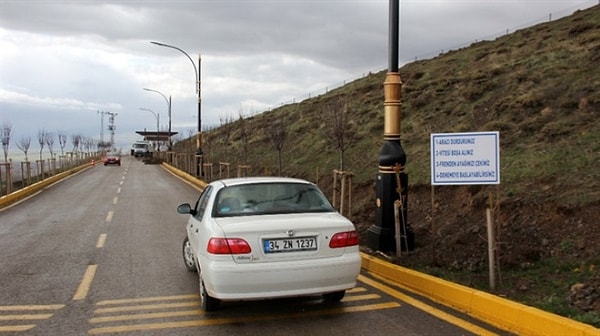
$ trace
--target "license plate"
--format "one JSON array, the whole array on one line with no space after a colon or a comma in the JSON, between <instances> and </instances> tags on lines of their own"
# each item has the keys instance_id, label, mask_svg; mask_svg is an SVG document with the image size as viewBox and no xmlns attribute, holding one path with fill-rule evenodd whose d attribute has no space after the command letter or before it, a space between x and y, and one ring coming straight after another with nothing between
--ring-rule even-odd
<instances>
[{"instance_id":1,"label":"license plate","mask_svg":"<svg viewBox=\"0 0 600 336\"><path fill-rule=\"evenodd\" d=\"M267 239L263 240L263 244L265 253L279 253L286 252L307 251L316 250L317 248L316 237L299 237L297 238L271 239Z\"/></svg>"}]
</instances>

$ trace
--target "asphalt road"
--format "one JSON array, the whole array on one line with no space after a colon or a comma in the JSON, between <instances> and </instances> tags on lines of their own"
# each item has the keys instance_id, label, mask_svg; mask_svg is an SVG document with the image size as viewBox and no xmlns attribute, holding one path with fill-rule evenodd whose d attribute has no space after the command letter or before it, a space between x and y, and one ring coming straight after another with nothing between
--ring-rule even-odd
<instances>
[{"instance_id":1,"label":"asphalt road","mask_svg":"<svg viewBox=\"0 0 600 336\"><path fill-rule=\"evenodd\" d=\"M176 213L176 206L185 202L194 203L199 194L197 189L174 176L158 165L145 165L139 160L124 156L122 166L94 166L49 187L25 201L0 211L0 335L143 335L354 335L508 335L501 331L410 293L393 283L387 283L364 272L360 275L357 287L349 292L340 304L325 304L317 297L264 301L223 303L219 312L205 314L199 307L197 274L186 271L181 258L181 247L185 232L186 217Z\"/></svg>"}]
</instances>

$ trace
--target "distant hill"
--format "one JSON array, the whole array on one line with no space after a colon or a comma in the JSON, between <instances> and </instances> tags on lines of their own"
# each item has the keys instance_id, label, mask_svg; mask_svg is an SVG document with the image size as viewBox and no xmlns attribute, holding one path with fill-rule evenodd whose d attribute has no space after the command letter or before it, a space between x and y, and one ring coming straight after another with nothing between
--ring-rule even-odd
<instances>
[{"instance_id":1,"label":"distant hill","mask_svg":"<svg viewBox=\"0 0 600 336\"><path fill-rule=\"evenodd\" d=\"M406 168L410 176L409 221L416 231L416 249L395 262L475 287L487 289L487 261L485 235L485 209L491 201L494 206L498 233L501 282L498 292L514 299L600 326L600 196L600 6L595 6L556 21L540 24L488 41L474 43L468 47L444 53L433 59L409 63L399 70L403 82L402 113L402 144L408 158ZM278 173L278 154L269 136L277 122L284 121L287 126L282 153L282 174L314 180L331 195L331 171L340 167L338 152L324 134L332 133L325 118L328 109L342 97L348 102L353 137L345 154L345 170L354 172L354 201L352 219L363 233L374 222L375 200L374 183L378 156L383 140L383 84L385 71L369 75L325 94L248 118L233 117L220 127L205 133L203 146L207 161L252 164L253 174ZM501 143L501 184L497 186L450 186L430 188L429 133L499 131Z\"/></svg>"}]
</instances>

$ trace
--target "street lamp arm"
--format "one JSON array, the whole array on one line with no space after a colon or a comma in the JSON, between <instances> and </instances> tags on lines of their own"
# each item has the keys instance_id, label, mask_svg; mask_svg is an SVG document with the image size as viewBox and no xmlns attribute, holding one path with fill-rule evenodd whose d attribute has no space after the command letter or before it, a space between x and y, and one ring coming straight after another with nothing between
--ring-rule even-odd
<instances>
[{"instance_id":1,"label":"street lamp arm","mask_svg":"<svg viewBox=\"0 0 600 336\"><path fill-rule=\"evenodd\" d=\"M171 130L171 122L172 124L171 115L171 96L167 99L166 95L165 95L161 92L157 90L146 88L142 89L150 92L154 92L160 94L165 100L167 104L167 108L169 121L168 126L169 138L168 143L169 141L169 149L170 151L172 147Z\"/></svg>"},{"instance_id":2,"label":"street lamp arm","mask_svg":"<svg viewBox=\"0 0 600 336\"><path fill-rule=\"evenodd\" d=\"M164 94L159 91L147 88L143 88L143 90L157 93L161 95L165 100L167 104L168 105L169 105L169 101L167 97Z\"/></svg>"},{"instance_id":3,"label":"street lamp arm","mask_svg":"<svg viewBox=\"0 0 600 336\"><path fill-rule=\"evenodd\" d=\"M139 108L139 110L147 111L152 113L155 117L156 119L156 134L155 149L159 150L159 145L160 123L160 114L157 113L149 109L143 108Z\"/></svg>"},{"instance_id":4,"label":"street lamp arm","mask_svg":"<svg viewBox=\"0 0 600 336\"><path fill-rule=\"evenodd\" d=\"M195 71L196 81L196 92L200 91L199 90L199 74L198 69L195 64L195 63L189 55L188 53L187 53L183 50L175 46L170 45L154 41L149 42L151 43L159 46L171 48L177 50L182 53L189 59L193 66Z\"/></svg>"},{"instance_id":5,"label":"street lamp arm","mask_svg":"<svg viewBox=\"0 0 600 336\"><path fill-rule=\"evenodd\" d=\"M138 108L141 110L150 112L156 117L154 118L158 118L157 113L149 109L143 108Z\"/></svg>"},{"instance_id":6,"label":"street lamp arm","mask_svg":"<svg viewBox=\"0 0 600 336\"><path fill-rule=\"evenodd\" d=\"M198 100L197 104L198 108L198 124L196 138L196 176L200 177L204 175L202 171L203 162L202 151L202 130L201 95L201 76L200 72L201 68L201 58L200 53L198 59L198 68L195 64L191 57L183 50L175 46L170 45L154 41L151 41L151 43L159 46L171 48L177 50L185 55L189 59L193 66L196 78L196 92L198 96Z\"/></svg>"}]
</instances>

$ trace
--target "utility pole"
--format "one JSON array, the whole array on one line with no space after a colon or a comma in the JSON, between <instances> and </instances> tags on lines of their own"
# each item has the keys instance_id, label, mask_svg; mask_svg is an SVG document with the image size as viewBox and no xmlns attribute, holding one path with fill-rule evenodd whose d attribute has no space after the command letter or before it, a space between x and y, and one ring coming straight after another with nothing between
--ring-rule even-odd
<instances>
[{"instance_id":1,"label":"utility pole","mask_svg":"<svg viewBox=\"0 0 600 336\"><path fill-rule=\"evenodd\" d=\"M103 146L104 140L104 116L105 114L109 114L111 112L103 111L97 111L97 113L101 115L101 119L100 136L100 141Z\"/></svg>"},{"instance_id":2,"label":"utility pole","mask_svg":"<svg viewBox=\"0 0 600 336\"><path fill-rule=\"evenodd\" d=\"M111 133L111 142L110 140L111 150L114 146L114 137L116 128L115 123L115 118L118 114L117 113L107 112L105 113L109 115L109 124L108 129Z\"/></svg>"}]
</instances>

